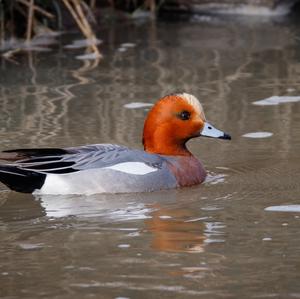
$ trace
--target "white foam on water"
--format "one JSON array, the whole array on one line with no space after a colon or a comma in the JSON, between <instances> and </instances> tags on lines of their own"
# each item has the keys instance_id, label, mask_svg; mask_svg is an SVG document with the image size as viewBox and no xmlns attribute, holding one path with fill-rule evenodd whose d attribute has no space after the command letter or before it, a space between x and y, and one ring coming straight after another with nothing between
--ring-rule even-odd
<instances>
[{"instance_id":1,"label":"white foam on water","mask_svg":"<svg viewBox=\"0 0 300 299\"><path fill-rule=\"evenodd\" d=\"M205 183L207 183L211 185L213 185L225 182L225 177L228 175L224 174L217 174L210 172L212 173L208 173L205 180Z\"/></svg>"},{"instance_id":2,"label":"white foam on water","mask_svg":"<svg viewBox=\"0 0 300 299\"><path fill-rule=\"evenodd\" d=\"M287 88L286 91L290 93L295 91L295 88Z\"/></svg>"},{"instance_id":3,"label":"white foam on water","mask_svg":"<svg viewBox=\"0 0 300 299\"><path fill-rule=\"evenodd\" d=\"M127 50L127 48L123 47L121 47L117 49L119 52L126 52Z\"/></svg>"},{"instance_id":4,"label":"white foam on water","mask_svg":"<svg viewBox=\"0 0 300 299\"><path fill-rule=\"evenodd\" d=\"M44 52L48 52L52 51L52 49L45 47L41 46L27 45L22 49L30 51Z\"/></svg>"},{"instance_id":5,"label":"white foam on water","mask_svg":"<svg viewBox=\"0 0 300 299\"><path fill-rule=\"evenodd\" d=\"M134 19L151 19L153 16L151 12L149 11L147 11L141 8L136 9L132 14L131 12L131 18Z\"/></svg>"},{"instance_id":6,"label":"white foam on water","mask_svg":"<svg viewBox=\"0 0 300 299\"><path fill-rule=\"evenodd\" d=\"M229 168L227 167L220 166L216 166L217 169L225 170L229 170Z\"/></svg>"},{"instance_id":7,"label":"white foam on water","mask_svg":"<svg viewBox=\"0 0 300 299\"><path fill-rule=\"evenodd\" d=\"M215 243L221 243L226 241L222 238L222 235L224 235L225 224L222 222L203 222L205 224L205 228L204 235L206 236L206 240L205 238L204 243L208 244Z\"/></svg>"},{"instance_id":8,"label":"white foam on water","mask_svg":"<svg viewBox=\"0 0 300 299\"><path fill-rule=\"evenodd\" d=\"M123 43L122 42L121 47L128 48L132 48L136 46L136 44L135 43L131 43L127 42L129 43Z\"/></svg>"},{"instance_id":9,"label":"white foam on water","mask_svg":"<svg viewBox=\"0 0 300 299\"><path fill-rule=\"evenodd\" d=\"M284 103L300 102L300 96L273 96L268 98L253 102L252 104L256 105L265 106L278 105Z\"/></svg>"},{"instance_id":10,"label":"white foam on water","mask_svg":"<svg viewBox=\"0 0 300 299\"><path fill-rule=\"evenodd\" d=\"M98 39L82 39L78 40L75 40L71 43L73 44L69 44L65 46L63 47L69 49L74 49L85 48L89 46L96 45L97 45L103 42L102 41Z\"/></svg>"},{"instance_id":11,"label":"white foam on water","mask_svg":"<svg viewBox=\"0 0 300 299\"><path fill-rule=\"evenodd\" d=\"M273 8L266 7L253 4L234 6L227 4L219 4L210 3L204 4L194 5L196 11L212 12L216 14L233 15L258 16L265 17L280 16L287 15L290 11L291 4L288 3L284 5L278 5ZM221 3L223 1L218 1Z\"/></svg>"},{"instance_id":12,"label":"white foam on water","mask_svg":"<svg viewBox=\"0 0 300 299\"><path fill-rule=\"evenodd\" d=\"M242 137L251 138L267 138L272 136L274 134L270 132L250 132L252 133L247 133L243 135L242 136Z\"/></svg>"},{"instance_id":13,"label":"white foam on water","mask_svg":"<svg viewBox=\"0 0 300 299\"><path fill-rule=\"evenodd\" d=\"M261 240L265 241L271 241L273 239L270 237L266 237Z\"/></svg>"},{"instance_id":14,"label":"white foam on water","mask_svg":"<svg viewBox=\"0 0 300 299\"><path fill-rule=\"evenodd\" d=\"M233 9L229 12L226 13L231 14L247 15L264 16L276 16L285 15L289 12L288 11L287 9L280 8L282 9L276 9L272 10L264 7L256 7L246 6L244 7ZM225 13L224 9L221 13Z\"/></svg>"},{"instance_id":15,"label":"white foam on water","mask_svg":"<svg viewBox=\"0 0 300 299\"><path fill-rule=\"evenodd\" d=\"M43 243L34 244L28 243L21 243L20 242L19 247L25 250L28 250L39 249L45 246L44 245Z\"/></svg>"},{"instance_id":16,"label":"white foam on water","mask_svg":"<svg viewBox=\"0 0 300 299\"><path fill-rule=\"evenodd\" d=\"M128 248L131 246L128 244L119 244L118 247L121 248Z\"/></svg>"},{"instance_id":17,"label":"white foam on water","mask_svg":"<svg viewBox=\"0 0 300 299\"><path fill-rule=\"evenodd\" d=\"M130 102L132 103L125 104L124 107L128 109L134 109L141 108L150 107L154 105L150 103L138 102Z\"/></svg>"},{"instance_id":18,"label":"white foam on water","mask_svg":"<svg viewBox=\"0 0 300 299\"><path fill-rule=\"evenodd\" d=\"M27 50L32 51L30 50L36 51L50 51L50 49L49 48L45 48L47 50L43 50L45 46L47 46L58 43L55 37L57 35L49 33L51 34L41 34L36 36L30 41L29 42L23 39L10 38L2 41L0 46L0 50L2 51L15 50ZM61 33L56 33L59 34Z\"/></svg>"},{"instance_id":19,"label":"white foam on water","mask_svg":"<svg viewBox=\"0 0 300 299\"><path fill-rule=\"evenodd\" d=\"M222 207L213 206L209 205L211 206L202 207L201 210L206 211L215 211L225 209Z\"/></svg>"},{"instance_id":20,"label":"white foam on water","mask_svg":"<svg viewBox=\"0 0 300 299\"><path fill-rule=\"evenodd\" d=\"M280 212L300 212L300 205L281 205L279 206L271 206L264 209L265 211Z\"/></svg>"},{"instance_id":21,"label":"white foam on water","mask_svg":"<svg viewBox=\"0 0 300 299\"><path fill-rule=\"evenodd\" d=\"M92 52L94 53L89 53L81 55L76 56L77 59L82 60L93 60L103 57L97 53Z\"/></svg>"},{"instance_id":22,"label":"white foam on water","mask_svg":"<svg viewBox=\"0 0 300 299\"><path fill-rule=\"evenodd\" d=\"M161 219L170 219L173 217L166 215L162 215L158 217Z\"/></svg>"}]
</instances>

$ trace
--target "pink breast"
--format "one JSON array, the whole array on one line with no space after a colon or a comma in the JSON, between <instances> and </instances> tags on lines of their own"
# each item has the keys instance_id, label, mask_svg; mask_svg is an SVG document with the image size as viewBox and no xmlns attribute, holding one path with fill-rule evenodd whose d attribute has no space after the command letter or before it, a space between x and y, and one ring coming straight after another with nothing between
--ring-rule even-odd
<instances>
[{"instance_id":1,"label":"pink breast","mask_svg":"<svg viewBox=\"0 0 300 299\"><path fill-rule=\"evenodd\" d=\"M192 156L178 156L169 164L169 168L176 178L178 185L181 187L194 185L202 183L205 180L206 176L206 172L202 164L196 157Z\"/></svg>"}]
</instances>

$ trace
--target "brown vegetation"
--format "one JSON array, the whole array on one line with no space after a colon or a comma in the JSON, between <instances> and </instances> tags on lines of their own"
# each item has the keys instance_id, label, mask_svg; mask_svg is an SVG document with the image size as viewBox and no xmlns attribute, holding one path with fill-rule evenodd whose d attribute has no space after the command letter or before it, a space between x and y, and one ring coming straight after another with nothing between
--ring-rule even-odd
<instances>
[{"instance_id":1,"label":"brown vegetation","mask_svg":"<svg viewBox=\"0 0 300 299\"><path fill-rule=\"evenodd\" d=\"M77 26L87 40L89 41L88 52L92 54L94 58L102 57L96 43L96 36L92 24L97 22L94 16L94 11L100 7L110 6L113 9L119 9L127 11L132 11L138 8L142 8L150 11L153 16L155 14L157 7L155 0L142 0L144 1L132 0L121 1L115 0L98 1L92 0L55 0L51 1L33 0L5 0L0 3L0 50L3 43L6 39L18 37L19 39L24 37L27 44L28 45L34 36L40 33L53 32L53 30L62 29L63 25L62 16L69 16ZM20 47L7 50L2 55L7 58L11 57L14 53L20 51ZM164 1L157 1L160 3Z\"/></svg>"}]
</instances>

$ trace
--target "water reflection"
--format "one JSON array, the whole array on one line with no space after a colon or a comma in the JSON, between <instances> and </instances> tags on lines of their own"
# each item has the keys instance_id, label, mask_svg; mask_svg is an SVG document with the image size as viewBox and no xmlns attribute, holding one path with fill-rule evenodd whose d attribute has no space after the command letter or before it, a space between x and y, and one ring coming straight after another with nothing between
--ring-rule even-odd
<instances>
[{"instance_id":1,"label":"water reflection","mask_svg":"<svg viewBox=\"0 0 300 299\"><path fill-rule=\"evenodd\" d=\"M135 196L131 194L120 194L116 195L112 194L102 194L104 195L80 196L76 196L72 195L68 196L38 196L34 199L38 201L48 217L52 217L57 218L73 216L87 218L100 217L102 221L111 221L115 222L120 221L144 219L151 216L147 215L153 208L147 204L147 198L151 197L147 193L145 196L141 195Z\"/></svg>"},{"instance_id":2,"label":"water reflection","mask_svg":"<svg viewBox=\"0 0 300 299\"><path fill-rule=\"evenodd\" d=\"M263 89L266 96L284 93L288 89L297 92L298 80L298 62L295 50L296 39L293 32L281 25L265 23L263 31L258 31L256 26L252 24L237 27L235 23L213 23L208 26L204 21L205 26L192 24L185 26L178 24L164 24L157 33L156 25L143 24L125 34L120 34L120 27L116 25L101 33L108 42L102 46L106 58L97 66L96 62L88 60L83 62L76 61L74 53L65 52L51 56L43 53L29 52L19 61L20 65L11 66L5 63L1 69L7 76L1 76L0 99L4 117L0 122L5 146L10 146L13 140L19 140L29 146L36 145L44 146L53 144L58 142L63 145L90 142L108 141L129 144L140 144L142 123L145 111L127 111L121 107L128 102L147 101L153 102L161 96L179 90L184 90L198 95L204 104L208 116L218 120L219 126L225 127L224 122L229 119L238 124L241 132L247 133L250 115L246 113L249 101L259 100L257 88ZM273 129L288 130L291 126L291 111L289 107L283 107L284 111L277 109L273 110L274 117L279 117L284 113L286 120L284 124ZM134 41L137 46L120 55L117 49L117 45ZM85 131L84 136L76 137L79 131ZM22 63L22 77L18 74ZM170 35L170 25L174 33ZM235 89L237 82L241 88ZM141 34L145 30L150 34ZM13 82L5 78L14 78ZM231 94L234 87L236 94Z\"/></svg>"},{"instance_id":3,"label":"water reflection","mask_svg":"<svg viewBox=\"0 0 300 299\"><path fill-rule=\"evenodd\" d=\"M152 234L152 241L151 245L153 249L162 251L173 252L179 252L200 253L204 251L204 242L206 238L204 234L205 227L205 223L199 221L189 221L189 219L194 218L198 215L197 211L186 209L168 209L162 207L150 213L151 218L144 221L147 230L149 230Z\"/></svg>"},{"instance_id":4,"label":"water reflection","mask_svg":"<svg viewBox=\"0 0 300 299\"><path fill-rule=\"evenodd\" d=\"M299 220L297 208L288 213L264 211L265 207L296 206L299 202L299 102L286 102L279 105L259 106L252 103L273 96L299 96L299 28L293 24L267 22L262 24L225 22L200 23L196 20L192 23L122 24L100 29L100 36L105 42L102 46L103 59L97 67L86 66L72 54L58 49L50 53L35 53L18 57L18 65L2 61L0 80L0 135L2 148L41 146L68 146L91 143L107 142L139 147L146 109L128 109L123 105L134 102L150 104L167 93L185 90L198 96L203 103L207 118L232 133L233 139L230 144L202 138L187 145L204 163L210 174L206 183L196 187L148 194L118 195L86 197L34 197L0 190L0 236L2 241L0 251L0 297L15 298L59 297L66 298L71 296L116 298L121 297L135 298L212 297L260 297L275 296L285 298L299 296L299 272L295 271L299 258ZM269 138L241 138L248 132L273 132ZM117 50L126 42L135 43L136 47L128 48L124 53Z\"/></svg>"},{"instance_id":5,"label":"water reflection","mask_svg":"<svg viewBox=\"0 0 300 299\"><path fill-rule=\"evenodd\" d=\"M0 223L6 226L9 222L13 222L31 220L35 220L46 215L45 211L40 204L40 203L33 199L32 195L26 194L20 194L13 192L7 191L9 192L5 192L1 191L0 194Z\"/></svg>"},{"instance_id":6,"label":"water reflection","mask_svg":"<svg viewBox=\"0 0 300 299\"><path fill-rule=\"evenodd\" d=\"M39 196L35 197L28 195L25 199L23 195L11 192L2 196L0 214L0 218L3 224L7 221L22 221L31 219L34 221L39 219L45 222L54 220L59 222L76 217L76 221L81 221L96 222L103 225L115 223L123 223L135 221L143 221L144 228L139 229L134 232L137 236L146 233L151 233L151 241L149 245L155 250L169 252L202 253L206 243L221 242L215 239L217 235L222 235L223 226L213 221L206 216L199 217L199 211L188 207L187 205L177 206L178 199L176 191L171 193L143 194L133 196L129 194L117 195L77 196ZM162 203L153 201L155 198ZM141 227L141 223L137 226Z\"/></svg>"}]
</instances>

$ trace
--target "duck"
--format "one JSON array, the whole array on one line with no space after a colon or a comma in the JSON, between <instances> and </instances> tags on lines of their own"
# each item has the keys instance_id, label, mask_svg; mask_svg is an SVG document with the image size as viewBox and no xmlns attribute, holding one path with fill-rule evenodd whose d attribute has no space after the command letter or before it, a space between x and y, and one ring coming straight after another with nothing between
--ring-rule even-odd
<instances>
[{"instance_id":1,"label":"duck","mask_svg":"<svg viewBox=\"0 0 300 299\"><path fill-rule=\"evenodd\" d=\"M107 144L95 144L63 148L32 148L5 150L0 153L0 177L0 181L10 189L18 192L38 194L57 195L77 194L88 195L99 193L123 193L146 192L185 187L200 184L206 179L206 171L201 161L189 151L186 144L191 139L202 136L227 140L231 139L230 135L216 128L207 121L201 104L195 96L187 93L178 93L165 96L158 100L150 110L145 120L142 139L144 150L129 148L121 145Z\"/></svg>"}]
</instances>

